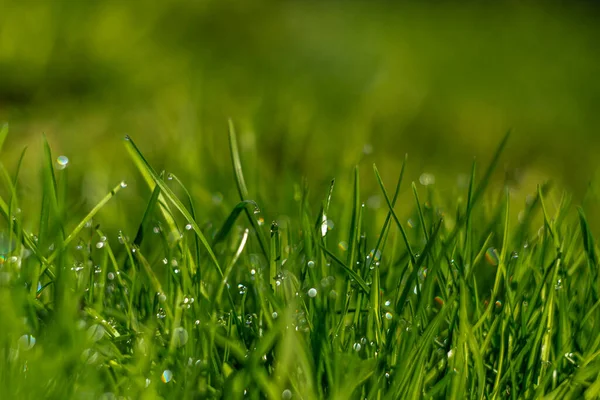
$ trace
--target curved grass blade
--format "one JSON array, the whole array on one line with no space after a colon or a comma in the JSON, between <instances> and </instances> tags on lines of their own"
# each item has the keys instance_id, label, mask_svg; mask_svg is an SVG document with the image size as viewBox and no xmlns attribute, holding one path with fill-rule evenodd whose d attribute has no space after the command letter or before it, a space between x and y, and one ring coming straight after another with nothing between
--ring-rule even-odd
<instances>
[{"instance_id":1,"label":"curved grass blade","mask_svg":"<svg viewBox=\"0 0 600 400\"><path fill-rule=\"evenodd\" d=\"M347 274L356 281L363 291L368 295L370 291L369 288L365 281L354 271L345 265L343 261L340 260L332 253L321 243L320 246L325 253L329 257L339 265L340 265Z\"/></svg>"},{"instance_id":2,"label":"curved grass blade","mask_svg":"<svg viewBox=\"0 0 600 400\"><path fill-rule=\"evenodd\" d=\"M79 233L85 226L87 222L91 220L98 211L113 197L122 189L123 189L123 185L120 183L112 189L86 216L74 229L65 239L59 248L52 253L48 258L47 263L51 264L56 258L75 238Z\"/></svg>"},{"instance_id":3,"label":"curved grass blade","mask_svg":"<svg viewBox=\"0 0 600 400\"><path fill-rule=\"evenodd\" d=\"M242 211L247 208L248 204L256 207L253 209L257 210L258 206L255 201L251 200L244 200L237 204L233 209L215 236L213 240L213 246L214 246L224 240L229 233L233 227L237 219Z\"/></svg>"},{"instance_id":4,"label":"curved grass blade","mask_svg":"<svg viewBox=\"0 0 600 400\"><path fill-rule=\"evenodd\" d=\"M240 200L243 201L248 199L248 191L243 174L239 150L237 143L237 138L232 120L229 118L229 134L230 152L234 170L234 175L238 192L240 196ZM249 211L245 208L245 212L255 232L257 233L259 244L264 255L268 260L269 254L267 242L262 230L258 224L255 218L253 218Z\"/></svg>"},{"instance_id":5,"label":"curved grass blade","mask_svg":"<svg viewBox=\"0 0 600 400\"><path fill-rule=\"evenodd\" d=\"M195 231L222 278L223 272L217 259L213 251L203 233L198 225L181 201L165 183L148 163L131 138L128 135L125 139L125 144L132 156L134 162L142 169L153 179L155 184L159 186L164 196L178 209Z\"/></svg>"},{"instance_id":6,"label":"curved grass blade","mask_svg":"<svg viewBox=\"0 0 600 400\"><path fill-rule=\"evenodd\" d=\"M156 185L149 200L146 208L143 215L142 220L138 228L133 244L136 246L140 246L144 238L144 234L159 198L160 192L160 186ZM161 178L165 175L162 172L160 176Z\"/></svg>"},{"instance_id":7,"label":"curved grass blade","mask_svg":"<svg viewBox=\"0 0 600 400\"><path fill-rule=\"evenodd\" d=\"M195 220L197 219L193 201L189 191L188 190L178 177L173 174L170 174L169 177L177 182L184 192L188 199L188 201L192 218ZM195 260L197 270L196 271L196 279L199 283L201 280L200 255L200 248L199 237L196 235L194 235Z\"/></svg>"}]
</instances>

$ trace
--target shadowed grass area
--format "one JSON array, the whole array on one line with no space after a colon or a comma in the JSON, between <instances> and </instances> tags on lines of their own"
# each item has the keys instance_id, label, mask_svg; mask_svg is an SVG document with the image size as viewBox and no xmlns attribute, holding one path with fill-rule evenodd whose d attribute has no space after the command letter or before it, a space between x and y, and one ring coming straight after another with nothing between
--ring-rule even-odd
<instances>
[{"instance_id":1,"label":"shadowed grass area","mask_svg":"<svg viewBox=\"0 0 600 400\"><path fill-rule=\"evenodd\" d=\"M2 168L5 193L0 202L4 225L0 271L0 369L2 398L257 398L282 399L513 398L597 398L600 393L600 311L598 250L583 209L572 207L570 197L542 184L521 210L513 210L509 188L490 185L509 135L504 137L487 165L473 164L465 188L439 192L431 177L422 177L420 184L405 182L405 157L395 187L375 167L359 165L344 185L344 175L312 197L307 184L289 184L259 191L247 185L235 127L230 123L231 178L238 190L238 199L191 197L187 181L153 168L131 136L122 140L136 173L129 182L115 181L96 205L74 209L68 194L70 165L65 158L57 158L44 140L42 186L38 213L20 211L18 170ZM138 223L119 232L103 231L102 212L118 213L126 193L136 190L136 196L122 212ZM260 207L271 191L283 192L295 212L270 219ZM361 186L366 180L379 189L379 201L361 198ZM0 144L9 132L7 127L0 131Z\"/></svg>"}]
</instances>

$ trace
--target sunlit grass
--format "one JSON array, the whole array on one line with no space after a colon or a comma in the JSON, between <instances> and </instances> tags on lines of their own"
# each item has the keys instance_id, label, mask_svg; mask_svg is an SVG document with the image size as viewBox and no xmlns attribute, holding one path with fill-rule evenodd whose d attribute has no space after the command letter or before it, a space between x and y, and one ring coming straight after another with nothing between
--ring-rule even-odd
<instances>
[{"instance_id":1,"label":"sunlit grass","mask_svg":"<svg viewBox=\"0 0 600 400\"><path fill-rule=\"evenodd\" d=\"M82 219L75 219L67 195L69 161L55 156L45 141L43 187L38 216L19 212L18 168L10 172L2 167L6 197L0 200L0 211L4 219L0 272L1 358L2 398L268 398L272 399L523 398L597 398L600 393L600 328L598 251L582 209L573 210L568 194L559 195L542 184L515 221L508 189L488 187L507 140L507 134L481 174L473 164L469 186L460 199L446 198L429 178L421 187L403 181L406 157L394 188L387 187L375 164L370 178L380 186L381 207L365 207L361 197L359 168L354 169L352 190L338 203L335 180L318 204L310 204L307 185L297 187L289 198L298 213L267 222L260 203L249 197L234 127L230 124L230 147L232 169L239 196L227 215L199 219L201 206L178 177L154 170L130 136L123 142L139 174L137 187L148 186L148 199L136 206L140 220L137 230L106 236L96 212L131 188L124 182L114 182L114 188ZM412 204L397 202L401 191L412 193ZM0 145L8 133L7 126L0 131Z\"/></svg>"}]
</instances>

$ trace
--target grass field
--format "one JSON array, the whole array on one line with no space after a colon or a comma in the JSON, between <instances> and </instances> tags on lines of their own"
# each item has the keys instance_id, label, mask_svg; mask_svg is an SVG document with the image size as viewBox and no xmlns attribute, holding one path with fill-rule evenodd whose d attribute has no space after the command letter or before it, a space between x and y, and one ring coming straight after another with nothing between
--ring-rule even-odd
<instances>
[{"instance_id":1,"label":"grass field","mask_svg":"<svg viewBox=\"0 0 600 400\"><path fill-rule=\"evenodd\" d=\"M424 2L350 1L292 2L220 0L143 2L54 0L33 2L0 0L0 399L196 399L200 398L297 399L600 399L600 316L599 238L600 67L598 7L594 2Z\"/></svg>"},{"instance_id":2,"label":"grass field","mask_svg":"<svg viewBox=\"0 0 600 400\"><path fill-rule=\"evenodd\" d=\"M295 212L270 220L244 181L244 153L240 153L233 121L229 123L230 178L237 188L238 198L191 198L186 182L149 164L132 136L121 140L136 173L129 182L116 181L98 204L76 208L79 199L69 198L69 175L74 167L45 140L38 212L21 212L19 168L1 167L5 192L0 208L7 228L1 238L0 292L1 398L111 399L122 398L378 399L417 398L597 399L600 394L600 286L598 251L583 210L572 205L570 196L543 183L519 210L511 208L511 191L504 185L491 184L509 136L505 136L485 164L474 164L464 186L440 193L432 175L422 174L418 183L403 180L407 158L395 176L380 176L376 166L362 164L353 171L346 171L338 180L352 179L339 190L337 181L317 193L305 183L270 188L284 193ZM104 231L101 211L118 203L130 190L138 190L137 202L126 209L137 223L124 231ZM366 180L378 187L379 195L361 199L361 186ZM1 129L0 144L9 135L7 124ZM76 217L84 207L85 218Z\"/></svg>"}]
</instances>

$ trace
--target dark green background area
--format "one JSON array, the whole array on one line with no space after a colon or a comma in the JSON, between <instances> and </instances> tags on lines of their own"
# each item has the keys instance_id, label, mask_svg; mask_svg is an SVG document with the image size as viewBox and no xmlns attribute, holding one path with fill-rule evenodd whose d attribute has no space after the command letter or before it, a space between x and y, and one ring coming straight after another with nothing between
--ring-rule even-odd
<instances>
[{"instance_id":1,"label":"dark green background area","mask_svg":"<svg viewBox=\"0 0 600 400\"><path fill-rule=\"evenodd\" d=\"M331 178L338 177L342 188L349 183L352 167L360 161L365 199L377 192L370 165L374 161L391 187L405 153L409 153L408 179L417 181L422 172L434 173L438 187L454 193L463 173L468 173L473 157L486 163L498 141L510 127L514 131L496 179L509 179L515 200L522 204L538 183L550 178L582 200L595 176L600 139L600 93L597 10L592 3L553 5L508 3L502 4L438 4L398 6L390 3L302 2L265 3L221 2L121 2L101 1L0 2L0 120L10 122L11 132L2 160L11 169L24 145L29 147L20 189L32 208L37 207L38 171L41 164L41 134L46 133L55 153L69 156L69 185L84 211L124 177L132 187L141 186L121 142L124 135L130 133L155 167L173 172L186 183L199 203L211 204L214 193L222 193L230 204L235 198L227 142L227 118L235 122L251 194L274 216L294 211L292 186L305 177L316 198L321 199ZM131 190L124 207L142 204L143 191Z\"/></svg>"}]
</instances>

